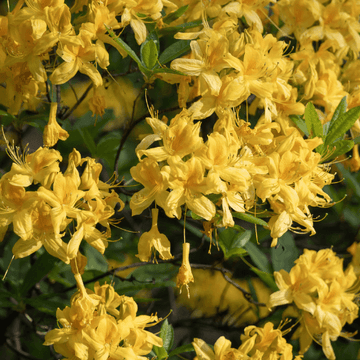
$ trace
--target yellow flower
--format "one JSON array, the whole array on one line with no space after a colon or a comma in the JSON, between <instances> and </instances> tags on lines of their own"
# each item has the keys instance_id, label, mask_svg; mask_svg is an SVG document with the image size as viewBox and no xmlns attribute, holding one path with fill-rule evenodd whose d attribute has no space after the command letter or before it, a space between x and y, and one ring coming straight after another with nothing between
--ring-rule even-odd
<instances>
[{"instance_id":1,"label":"yellow flower","mask_svg":"<svg viewBox=\"0 0 360 360\"><path fill-rule=\"evenodd\" d=\"M156 204L164 208L165 206L165 201L169 194L167 190L169 174L161 170L157 162L154 160L146 158L146 159L130 169L130 172L134 180L142 184L144 188L133 195L130 201L130 207L132 211L132 216L137 215L142 213L144 209L150 206L155 199Z\"/></svg>"},{"instance_id":2,"label":"yellow flower","mask_svg":"<svg viewBox=\"0 0 360 360\"><path fill-rule=\"evenodd\" d=\"M90 61L94 61L100 59L104 59L104 61L98 62L102 68L106 68L109 64L108 59L108 55L102 43L93 44L89 32L82 31L77 37L82 41L82 45L76 44L67 44L57 49L57 54L65 61L55 69L49 78L52 83L55 84L60 85L65 83L75 76L78 71L90 77L96 87L103 84L102 78L99 72L96 68Z\"/></svg>"},{"instance_id":3,"label":"yellow flower","mask_svg":"<svg viewBox=\"0 0 360 360\"><path fill-rule=\"evenodd\" d=\"M45 188L50 188L55 176L60 171L59 162L63 159L57 150L39 147L34 153L20 156L19 153L19 149L12 147L8 144L8 153L13 162L9 176L9 180L12 185L25 187L30 186L33 182L34 184L41 183Z\"/></svg>"},{"instance_id":4,"label":"yellow flower","mask_svg":"<svg viewBox=\"0 0 360 360\"><path fill-rule=\"evenodd\" d=\"M181 160L178 156L174 156L168 159L169 166L164 166L163 169L170 174L169 182L169 186L172 190L167 198L164 206L167 216L181 218L181 205L186 204L191 211L209 221L215 216L216 210L214 203L202 194L219 193L219 180L218 176L212 176L204 177L205 170L203 165L199 158L193 157L185 162Z\"/></svg>"},{"instance_id":5,"label":"yellow flower","mask_svg":"<svg viewBox=\"0 0 360 360\"><path fill-rule=\"evenodd\" d=\"M238 359L242 359L244 355L241 352L234 348L231 348L231 342L222 336L214 343L214 350L203 340L196 337L192 343L194 347L197 356L199 360L217 360Z\"/></svg>"},{"instance_id":6,"label":"yellow flower","mask_svg":"<svg viewBox=\"0 0 360 360\"><path fill-rule=\"evenodd\" d=\"M158 119L148 118L148 123L152 126L155 133L145 137L136 149L139 160L144 155L159 162L165 160L171 156L178 156L182 158L196 151L203 143L202 139L199 135L200 129L200 121L195 125L187 110L184 110L171 120L169 127ZM163 146L147 149L153 142L159 140L163 140Z\"/></svg>"},{"instance_id":7,"label":"yellow flower","mask_svg":"<svg viewBox=\"0 0 360 360\"><path fill-rule=\"evenodd\" d=\"M44 146L51 147L52 147L57 143L59 139L65 141L69 136L68 132L62 129L60 125L56 122L57 103L51 103L49 121L47 125L46 125L44 129L43 138Z\"/></svg>"},{"instance_id":8,"label":"yellow flower","mask_svg":"<svg viewBox=\"0 0 360 360\"><path fill-rule=\"evenodd\" d=\"M159 233L157 225L158 218L158 214L159 210L155 208L152 211L152 226L150 231L142 234L139 240L138 246L138 250L139 254L135 255L142 261L149 261L151 257L153 250L154 249L159 252L160 258L164 260L172 259L173 257L170 251L170 243L166 235Z\"/></svg>"},{"instance_id":9,"label":"yellow flower","mask_svg":"<svg viewBox=\"0 0 360 360\"><path fill-rule=\"evenodd\" d=\"M252 340L252 350L248 344L250 352L248 353L252 355L257 359L258 357L264 360L280 359L287 360L292 360L293 358L292 345L288 344L284 338L282 337L282 333L280 329L273 329L274 325L270 322L268 322L262 327L250 326L244 329L244 333L241 337L243 344L247 341Z\"/></svg>"},{"instance_id":10,"label":"yellow flower","mask_svg":"<svg viewBox=\"0 0 360 360\"><path fill-rule=\"evenodd\" d=\"M182 290L182 288L185 284L186 290L187 288L188 297L190 297L189 288L189 284L190 282L194 282L194 278L191 270L191 266L189 260L190 243L183 243L182 248L183 252L182 257L182 264L179 270L179 272L177 276L177 287L180 287L180 293Z\"/></svg>"}]
</instances>

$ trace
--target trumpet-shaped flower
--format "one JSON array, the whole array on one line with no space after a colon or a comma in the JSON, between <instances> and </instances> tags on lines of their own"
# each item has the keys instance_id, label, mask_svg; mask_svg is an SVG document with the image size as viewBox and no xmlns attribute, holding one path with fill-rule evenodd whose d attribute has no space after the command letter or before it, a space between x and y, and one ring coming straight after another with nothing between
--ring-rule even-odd
<instances>
[{"instance_id":1,"label":"trumpet-shaped flower","mask_svg":"<svg viewBox=\"0 0 360 360\"><path fill-rule=\"evenodd\" d=\"M158 229L157 223L158 219L158 214L159 210L155 208L152 211L152 226L149 232L146 232L142 234L139 240L138 247L138 255L135 255L142 261L149 261L151 257L153 249L159 252L160 258L163 260L167 260L173 258L170 251L170 243L166 235L160 233Z\"/></svg>"}]
</instances>

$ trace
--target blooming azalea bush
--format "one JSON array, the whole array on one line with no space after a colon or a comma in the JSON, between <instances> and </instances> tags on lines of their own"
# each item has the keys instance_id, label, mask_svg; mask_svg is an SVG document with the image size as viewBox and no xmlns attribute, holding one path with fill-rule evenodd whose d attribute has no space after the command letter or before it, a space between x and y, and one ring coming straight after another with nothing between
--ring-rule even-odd
<instances>
[{"instance_id":1,"label":"blooming azalea bush","mask_svg":"<svg viewBox=\"0 0 360 360\"><path fill-rule=\"evenodd\" d=\"M9 0L0 18L1 138L0 216L1 264L4 274L0 298L6 357L84 359L162 359L187 356L203 359L334 359L345 351L354 359L360 351L359 343L340 339L356 338L359 285L358 207L360 203L359 175L360 98L359 94L360 8L356 1L238 0L209 1L205 0L74 0ZM211 325L211 331L203 332L203 324ZM236 337L229 333L236 327Z\"/></svg>"}]
</instances>

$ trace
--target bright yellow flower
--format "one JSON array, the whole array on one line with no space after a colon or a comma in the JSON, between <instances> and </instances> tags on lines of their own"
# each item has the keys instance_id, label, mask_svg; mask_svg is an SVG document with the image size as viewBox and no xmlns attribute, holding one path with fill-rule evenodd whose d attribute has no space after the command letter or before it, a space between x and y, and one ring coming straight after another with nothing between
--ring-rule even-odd
<instances>
[{"instance_id":1,"label":"bright yellow flower","mask_svg":"<svg viewBox=\"0 0 360 360\"><path fill-rule=\"evenodd\" d=\"M171 120L169 127L161 121L155 118L147 118L148 122L153 129L155 133L145 137L135 150L140 160L143 155L144 155L159 162L165 160L171 156L178 156L182 158L196 151L203 143L202 139L199 135L201 122L194 124L187 110L184 110ZM153 142L161 139L164 145L149 149L148 148Z\"/></svg>"},{"instance_id":2,"label":"bright yellow flower","mask_svg":"<svg viewBox=\"0 0 360 360\"><path fill-rule=\"evenodd\" d=\"M144 188L132 196L130 203L130 207L132 211L132 216L137 215L142 213L144 209L150 206L155 199L156 204L164 208L165 206L165 202L169 194L166 190L168 187L168 174L161 170L157 162L147 158L129 170L134 180L142 184Z\"/></svg>"},{"instance_id":3,"label":"bright yellow flower","mask_svg":"<svg viewBox=\"0 0 360 360\"><path fill-rule=\"evenodd\" d=\"M193 157L185 162L175 155L174 157L168 159L169 166L164 166L163 170L170 174L169 182L169 186L172 190L166 200L164 210L169 217L181 218L181 205L186 204L188 209L207 220L211 220L215 215L216 209L214 204L202 194L219 193L219 185L218 176L212 176L204 177L205 167L198 158Z\"/></svg>"},{"instance_id":4,"label":"bright yellow flower","mask_svg":"<svg viewBox=\"0 0 360 360\"><path fill-rule=\"evenodd\" d=\"M142 234L139 240L138 247L138 255L135 255L142 261L149 261L151 257L153 250L154 249L159 252L160 258L164 260L172 259L173 257L170 251L170 243L166 235L159 233L158 226L157 228L158 214L159 210L155 208L152 211L152 226L149 232L146 232Z\"/></svg>"},{"instance_id":5,"label":"bright yellow flower","mask_svg":"<svg viewBox=\"0 0 360 360\"><path fill-rule=\"evenodd\" d=\"M189 288L189 284L190 282L194 282L194 278L191 270L191 266L189 260L190 244L188 243L183 243L182 248L183 251L182 256L182 264L179 270L177 277L177 287L180 287L180 294L184 285L187 289L188 297L190 297Z\"/></svg>"},{"instance_id":6,"label":"bright yellow flower","mask_svg":"<svg viewBox=\"0 0 360 360\"><path fill-rule=\"evenodd\" d=\"M67 131L62 129L60 125L56 122L57 103L51 103L50 111L49 120L48 124L46 125L44 129L43 138L44 146L51 147L52 147L57 143L59 139L65 141L69 136L68 132Z\"/></svg>"},{"instance_id":7,"label":"bright yellow flower","mask_svg":"<svg viewBox=\"0 0 360 360\"><path fill-rule=\"evenodd\" d=\"M65 61L54 70L49 79L54 84L60 85L65 83L75 76L78 71L90 77L96 87L103 84L102 78L99 72L91 62L92 61L96 61L104 70L109 64L108 55L102 43L93 44L90 36L88 32L82 31L78 36L82 43L81 45L75 44L76 45L68 44L58 47L57 54ZM98 61L103 58L103 61Z\"/></svg>"},{"instance_id":8,"label":"bright yellow flower","mask_svg":"<svg viewBox=\"0 0 360 360\"><path fill-rule=\"evenodd\" d=\"M19 155L19 149L12 147L8 144L8 153L10 157L14 162L9 173L9 180L12 185L25 187L30 186L33 182L34 184L41 183L45 188L50 188L55 176L60 171L59 162L63 160L60 154L57 150L39 147L34 153L30 154Z\"/></svg>"}]
</instances>

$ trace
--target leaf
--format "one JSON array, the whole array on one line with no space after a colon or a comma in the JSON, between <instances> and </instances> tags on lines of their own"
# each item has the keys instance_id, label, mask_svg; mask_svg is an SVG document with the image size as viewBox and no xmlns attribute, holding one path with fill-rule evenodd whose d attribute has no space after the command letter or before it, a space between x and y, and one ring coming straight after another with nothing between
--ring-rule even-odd
<instances>
[{"instance_id":1,"label":"leaf","mask_svg":"<svg viewBox=\"0 0 360 360\"><path fill-rule=\"evenodd\" d=\"M359 144L360 142L360 136L358 136L353 140L355 145Z\"/></svg>"},{"instance_id":2,"label":"leaf","mask_svg":"<svg viewBox=\"0 0 360 360\"><path fill-rule=\"evenodd\" d=\"M332 121L330 125L329 130L324 142L325 148L327 145L331 145L334 141L342 137L354 124L360 115L360 106L353 108L349 110L344 114L340 115L336 121Z\"/></svg>"},{"instance_id":3,"label":"leaf","mask_svg":"<svg viewBox=\"0 0 360 360\"><path fill-rule=\"evenodd\" d=\"M152 350L153 350L156 355L158 360L160 360L168 357L168 353L167 352L164 348L165 347L158 347L154 345Z\"/></svg>"},{"instance_id":4,"label":"leaf","mask_svg":"<svg viewBox=\"0 0 360 360\"><path fill-rule=\"evenodd\" d=\"M203 20L201 19L194 21L178 25L173 27L169 27L163 28L158 31L159 36L164 36L162 35L174 33L181 32L188 29L196 27L202 24Z\"/></svg>"},{"instance_id":5,"label":"leaf","mask_svg":"<svg viewBox=\"0 0 360 360\"><path fill-rule=\"evenodd\" d=\"M356 178L350 171L346 170L342 164L338 164L336 165L343 176L345 182L348 186L350 188L355 192L356 196L360 198L360 185Z\"/></svg>"},{"instance_id":6,"label":"leaf","mask_svg":"<svg viewBox=\"0 0 360 360\"><path fill-rule=\"evenodd\" d=\"M160 334L160 336L163 340L163 346L167 352L172 348L174 340L174 330L171 324L169 324L167 319L165 319L161 327Z\"/></svg>"},{"instance_id":7,"label":"leaf","mask_svg":"<svg viewBox=\"0 0 360 360\"><path fill-rule=\"evenodd\" d=\"M311 138L318 137L323 138L323 131L322 124L319 118L315 108L313 104L310 102L306 105L305 112L305 122L309 133Z\"/></svg>"},{"instance_id":8,"label":"leaf","mask_svg":"<svg viewBox=\"0 0 360 360\"><path fill-rule=\"evenodd\" d=\"M204 219L200 216L191 211L189 211L190 215L192 218L192 219L196 220L200 220Z\"/></svg>"},{"instance_id":9,"label":"leaf","mask_svg":"<svg viewBox=\"0 0 360 360\"><path fill-rule=\"evenodd\" d=\"M278 271L282 269L289 272L294 265L294 261L299 257L299 251L296 246L295 242L291 233L287 232L282 236L278 240L278 244L276 248L275 247L271 248L271 258L274 271Z\"/></svg>"},{"instance_id":10,"label":"leaf","mask_svg":"<svg viewBox=\"0 0 360 360\"><path fill-rule=\"evenodd\" d=\"M234 255L242 255L246 254L246 250L244 250L245 245L247 244L251 237L252 232L248 230L243 229L239 227L242 230L234 230L234 228L229 228L224 230L219 233L219 244L224 254L225 260Z\"/></svg>"},{"instance_id":11,"label":"leaf","mask_svg":"<svg viewBox=\"0 0 360 360\"><path fill-rule=\"evenodd\" d=\"M3 126L7 126L13 122L15 119L16 121L16 117L3 110L0 110L1 125Z\"/></svg>"},{"instance_id":12,"label":"leaf","mask_svg":"<svg viewBox=\"0 0 360 360\"><path fill-rule=\"evenodd\" d=\"M189 51L190 51L190 40L180 40L175 42L163 51L159 57L159 61L161 64L165 64L173 60L174 59L179 57Z\"/></svg>"},{"instance_id":13,"label":"leaf","mask_svg":"<svg viewBox=\"0 0 360 360\"><path fill-rule=\"evenodd\" d=\"M328 123L324 124L324 126L328 124L329 127L333 122L334 122L341 116L346 113L347 105L346 96L344 96L338 105L334 112L332 119ZM329 129L327 127L327 131L323 133L326 135L327 135Z\"/></svg>"},{"instance_id":14,"label":"leaf","mask_svg":"<svg viewBox=\"0 0 360 360\"><path fill-rule=\"evenodd\" d=\"M346 153L352 149L354 145L354 141L352 140L338 140L328 146L330 147L329 151L332 151L332 148L335 147L335 149L331 156L325 159L327 163L330 160L342 155Z\"/></svg>"},{"instance_id":15,"label":"leaf","mask_svg":"<svg viewBox=\"0 0 360 360\"><path fill-rule=\"evenodd\" d=\"M144 289L149 289L149 290L157 288L166 287L175 287L176 285L175 281L170 280L164 281L165 280L158 281L156 279L154 283L145 283L143 282L139 283L128 281L123 281L116 287L116 291L122 294L127 294L130 292L135 294L136 293Z\"/></svg>"},{"instance_id":16,"label":"leaf","mask_svg":"<svg viewBox=\"0 0 360 360\"><path fill-rule=\"evenodd\" d=\"M185 352L189 352L196 351L191 343L189 344L183 345L175 349L169 353L169 357L174 356Z\"/></svg>"},{"instance_id":17,"label":"leaf","mask_svg":"<svg viewBox=\"0 0 360 360\"><path fill-rule=\"evenodd\" d=\"M77 129L80 134L81 138L82 138L85 145L86 145L92 156L92 157L96 157L96 153L97 147L95 142L93 138L89 132L86 128L82 128L78 127Z\"/></svg>"},{"instance_id":18,"label":"leaf","mask_svg":"<svg viewBox=\"0 0 360 360\"><path fill-rule=\"evenodd\" d=\"M300 130L308 137L309 137L309 132L308 132L306 124L304 120L298 115L290 115L289 117Z\"/></svg>"},{"instance_id":19,"label":"leaf","mask_svg":"<svg viewBox=\"0 0 360 360\"><path fill-rule=\"evenodd\" d=\"M250 256L252 260L258 268L264 272L268 273L272 273L272 270L271 265L268 259L264 253L260 250L259 246L251 242L246 242L248 243L244 246Z\"/></svg>"},{"instance_id":20,"label":"leaf","mask_svg":"<svg viewBox=\"0 0 360 360\"><path fill-rule=\"evenodd\" d=\"M243 213L234 212L232 215L234 217L245 221L251 223L263 226L267 226L268 224L263 220L254 216L249 214Z\"/></svg>"},{"instance_id":21,"label":"leaf","mask_svg":"<svg viewBox=\"0 0 360 360\"><path fill-rule=\"evenodd\" d=\"M30 289L50 272L54 266L56 262L55 258L46 252L39 257L31 267L24 278L23 283L20 289L20 292L24 297Z\"/></svg>"},{"instance_id":22,"label":"leaf","mask_svg":"<svg viewBox=\"0 0 360 360\"><path fill-rule=\"evenodd\" d=\"M167 15L162 19L164 23L169 24L174 21L176 20L184 14L188 8L189 5L186 5L181 7L174 12L171 13Z\"/></svg>"},{"instance_id":23,"label":"leaf","mask_svg":"<svg viewBox=\"0 0 360 360\"><path fill-rule=\"evenodd\" d=\"M145 265L135 269L128 277L133 277L139 281L153 281L155 278L155 281L161 281L170 280L174 276L175 276L178 271L178 267L171 264L153 264Z\"/></svg>"},{"instance_id":24,"label":"leaf","mask_svg":"<svg viewBox=\"0 0 360 360\"><path fill-rule=\"evenodd\" d=\"M279 290L274 280L274 278L272 274L267 273L260 270L255 267L252 267L251 270L258 275L261 280L267 285L269 286L271 290L276 291L278 291Z\"/></svg>"},{"instance_id":25,"label":"leaf","mask_svg":"<svg viewBox=\"0 0 360 360\"><path fill-rule=\"evenodd\" d=\"M104 25L112 39L136 62L138 66L140 71L144 73L148 78L149 76L149 70L143 66L143 64L134 51L119 37L106 25Z\"/></svg>"},{"instance_id":26,"label":"leaf","mask_svg":"<svg viewBox=\"0 0 360 360\"><path fill-rule=\"evenodd\" d=\"M152 40L148 40L143 43L140 48L141 56L142 63L149 69L153 69L157 63L158 57L158 52L157 47L154 41Z\"/></svg>"},{"instance_id":27,"label":"leaf","mask_svg":"<svg viewBox=\"0 0 360 360\"><path fill-rule=\"evenodd\" d=\"M93 270L102 271L104 272L108 270L108 264L105 258L100 252L90 245L86 243L85 251L85 255L87 258L87 270Z\"/></svg>"},{"instance_id":28,"label":"leaf","mask_svg":"<svg viewBox=\"0 0 360 360\"><path fill-rule=\"evenodd\" d=\"M185 76L187 75L181 72L173 69L167 68L157 68L152 71L152 74L161 73L170 73L172 74Z\"/></svg>"}]
</instances>

